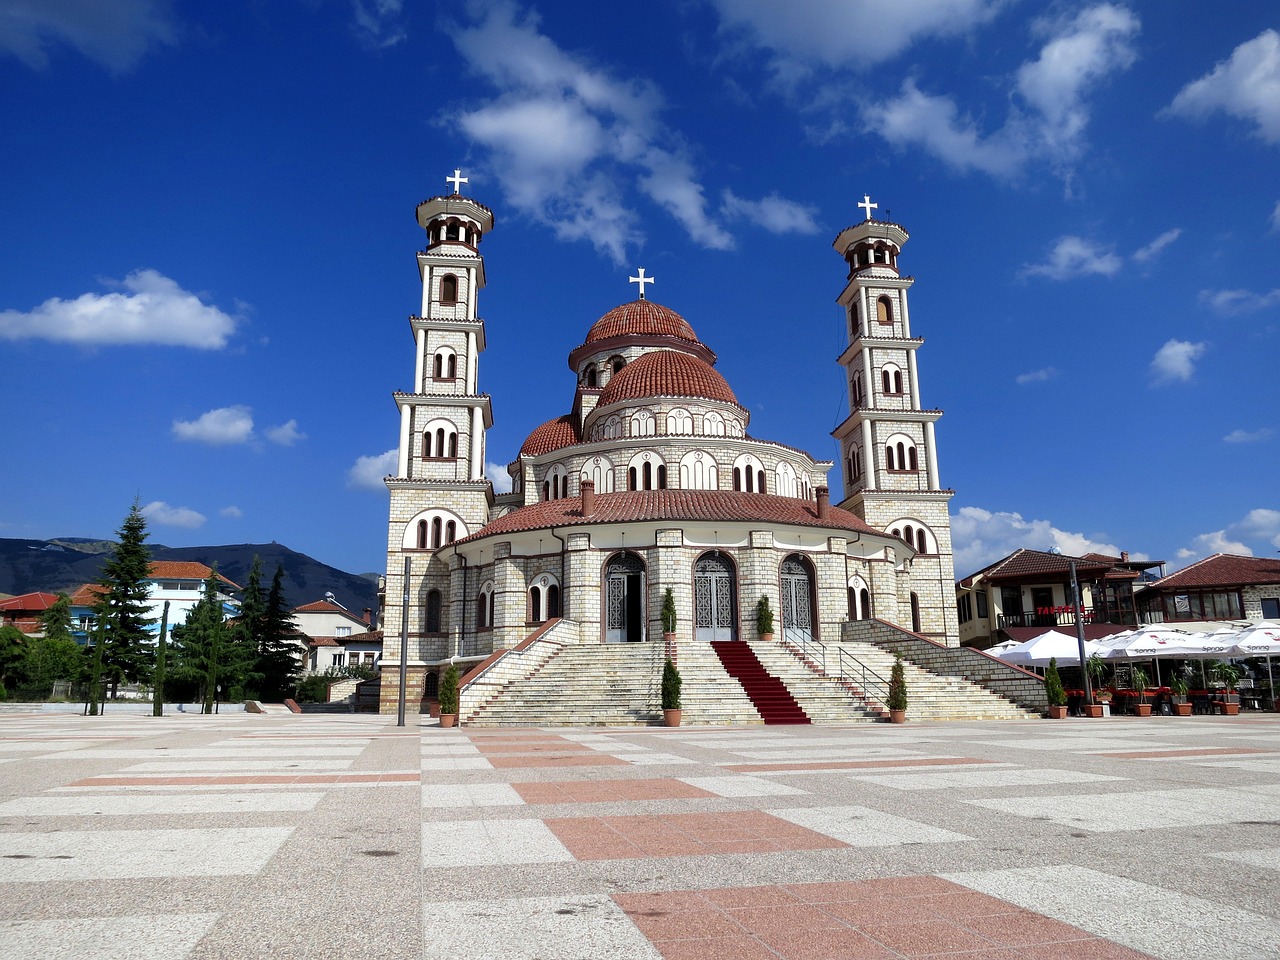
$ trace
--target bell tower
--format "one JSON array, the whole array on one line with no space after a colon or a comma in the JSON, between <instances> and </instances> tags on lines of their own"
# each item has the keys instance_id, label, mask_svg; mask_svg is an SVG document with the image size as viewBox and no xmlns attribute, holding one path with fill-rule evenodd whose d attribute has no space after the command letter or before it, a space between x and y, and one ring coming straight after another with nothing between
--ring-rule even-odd
<instances>
[{"instance_id":1,"label":"bell tower","mask_svg":"<svg viewBox=\"0 0 1280 960\"><path fill-rule=\"evenodd\" d=\"M845 496L840 505L879 529L902 538L916 554L908 563L911 588L910 618L900 617L901 624L940 642L958 645L958 620L955 608L953 559L948 504L954 492L940 486L934 427L943 411L922 408L916 357L924 339L912 336L907 294L915 279L899 273L898 258L910 235L901 225L871 216L878 206L866 195L858 206L866 211L866 219L843 230L832 244L848 266L847 282L838 299L845 313L848 344L839 359L848 387L850 414L833 433L840 447Z\"/></svg>"},{"instance_id":2,"label":"bell tower","mask_svg":"<svg viewBox=\"0 0 1280 960\"><path fill-rule=\"evenodd\" d=\"M485 432L492 424L490 397L478 390L478 356L485 348L485 327L477 308L477 294L485 285L484 261L478 247L495 222L491 209L459 193L466 180L457 169L447 180L453 192L423 201L416 209L416 219L427 241L416 257L422 287L420 314L408 318L414 346L412 389L393 393L400 419L396 474L385 479L390 495L383 666L399 667L399 641L403 625L405 559L409 560L408 657L409 690L421 692L425 675L453 653L465 606L452 596L450 567L436 552L486 525L494 493L485 473ZM387 693L395 695L395 684L384 684L382 711L388 712Z\"/></svg>"}]
</instances>

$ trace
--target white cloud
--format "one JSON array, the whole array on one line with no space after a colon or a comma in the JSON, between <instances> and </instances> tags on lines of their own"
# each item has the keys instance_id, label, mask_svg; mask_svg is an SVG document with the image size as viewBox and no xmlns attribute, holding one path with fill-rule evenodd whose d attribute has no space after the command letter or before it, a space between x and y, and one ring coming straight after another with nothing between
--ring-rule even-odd
<instances>
[{"instance_id":1,"label":"white cloud","mask_svg":"<svg viewBox=\"0 0 1280 960\"><path fill-rule=\"evenodd\" d=\"M1091 552L1115 556L1120 555L1120 548L1113 544L1096 540L1084 534L1059 529L1047 520L1028 520L1013 512L993 512L977 507L961 507L951 520L957 577L967 576L1020 548L1026 548L1047 551L1055 547L1064 554L1078 556ZM1141 554L1131 553L1132 559L1143 559Z\"/></svg>"},{"instance_id":2,"label":"white cloud","mask_svg":"<svg viewBox=\"0 0 1280 960\"><path fill-rule=\"evenodd\" d=\"M1084 138L1090 115L1087 98L1109 75L1128 68L1136 58L1132 43L1140 29L1138 18L1124 6L1098 3L1069 20L1035 22L1037 30L1047 37L1036 59L1023 63L1012 80L1011 106L1002 126L985 135L973 118L963 114L954 97L923 93L912 78L905 81L897 98L863 107L865 127L898 147L918 146L961 172L978 171L1002 179L1012 178L1031 160L1043 158L1066 172L1086 146Z\"/></svg>"},{"instance_id":3,"label":"white cloud","mask_svg":"<svg viewBox=\"0 0 1280 960\"><path fill-rule=\"evenodd\" d=\"M918 0L893 6L891 13L878 4L850 2L846 0L813 0L789 5L783 15L775 0L712 0L727 28L745 30L755 45L774 51L776 59L773 69L778 73L795 69L794 63L863 67L892 59L918 40L930 37L963 36L994 17L1011 0Z\"/></svg>"},{"instance_id":4,"label":"white cloud","mask_svg":"<svg viewBox=\"0 0 1280 960\"><path fill-rule=\"evenodd\" d=\"M154 45L176 45L177 31L170 17L169 0L64 0L6 0L0 7L0 53L9 53L32 69L45 69L49 62L49 46L56 44L67 44L89 59L118 74L130 70Z\"/></svg>"},{"instance_id":5,"label":"white cloud","mask_svg":"<svg viewBox=\"0 0 1280 960\"><path fill-rule=\"evenodd\" d=\"M1236 444L1260 442L1270 438L1275 431L1271 428L1261 428L1253 431L1247 431L1243 429L1236 429L1222 438L1224 442Z\"/></svg>"},{"instance_id":6,"label":"white cloud","mask_svg":"<svg viewBox=\"0 0 1280 960\"><path fill-rule=\"evenodd\" d=\"M1272 552L1272 548L1280 548L1280 509L1258 508L1252 510L1239 520L1230 524L1223 529L1202 534L1194 538L1190 547L1180 549L1177 556L1181 559L1188 559L1216 553L1227 553L1249 556L1256 555L1254 546L1264 554Z\"/></svg>"},{"instance_id":7,"label":"white cloud","mask_svg":"<svg viewBox=\"0 0 1280 960\"><path fill-rule=\"evenodd\" d=\"M1204 355L1208 345L1203 342L1194 343L1170 339L1158 350L1150 364L1150 370L1154 384L1159 385L1189 381L1195 373L1195 363Z\"/></svg>"},{"instance_id":8,"label":"white cloud","mask_svg":"<svg viewBox=\"0 0 1280 960\"><path fill-rule=\"evenodd\" d=\"M1199 301L1217 313L1227 315L1235 315L1255 312L1267 309L1280 303L1280 287L1261 295L1245 289L1223 290L1202 290L1199 294Z\"/></svg>"},{"instance_id":9,"label":"white cloud","mask_svg":"<svg viewBox=\"0 0 1280 960\"><path fill-rule=\"evenodd\" d=\"M1268 28L1256 37L1236 47L1228 61L1219 62L1211 72L1185 86L1162 114L1200 119L1219 111L1254 124L1257 136L1269 143L1280 144L1280 33Z\"/></svg>"},{"instance_id":10,"label":"white cloud","mask_svg":"<svg viewBox=\"0 0 1280 960\"><path fill-rule=\"evenodd\" d=\"M239 405L209 410L194 421L174 420L172 428L174 435L179 439L215 445L226 445L250 442L254 436L252 412L250 407Z\"/></svg>"},{"instance_id":11,"label":"white cloud","mask_svg":"<svg viewBox=\"0 0 1280 960\"><path fill-rule=\"evenodd\" d=\"M617 263L624 263L627 250L642 241L637 216L625 200L628 190L638 190L673 216L695 242L712 249L731 249L734 239L710 214L703 188L679 138L667 132L660 121L661 98L650 82L619 80L581 58L565 52L540 31L537 14L523 11L511 0L498 0L470 8L481 16L477 23L450 28L452 39L471 70L489 80L499 92L495 101L447 117L475 143L489 150L489 160L510 203L566 240L587 239Z\"/></svg>"},{"instance_id":12,"label":"white cloud","mask_svg":"<svg viewBox=\"0 0 1280 960\"><path fill-rule=\"evenodd\" d=\"M775 193L754 201L739 197L727 188L722 194L721 213L726 220L744 219L774 234L794 233L808 235L818 233L820 228L815 219L817 208L781 198Z\"/></svg>"},{"instance_id":13,"label":"white cloud","mask_svg":"<svg viewBox=\"0 0 1280 960\"><path fill-rule=\"evenodd\" d=\"M512 489L512 479L504 465L486 461L485 466L485 474L493 485L496 494L509 493Z\"/></svg>"},{"instance_id":14,"label":"white cloud","mask_svg":"<svg viewBox=\"0 0 1280 960\"><path fill-rule=\"evenodd\" d=\"M360 456L348 472L348 486L355 488L385 490L384 478L394 474L398 466L398 450L392 449L382 454L371 456Z\"/></svg>"},{"instance_id":15,"label":"white cloud","mask_svg":"<svg viewBox=\"0 0 1280 960\"><path fill-rule=\"evenodd\" d=\"M1177 240L1182 232L1182 228L1173 228L1166 231L1157 237L1150 243L1134 252L1133 259L1140 262L1148 262L1153 260L1168 246Z\"/></svg>"},{"instance_id":16,"label":"white cloud","mask_svg":"<svg viewBox=\"0 0 1280 960\"><path fill-rule=\"evenodd\" d=\"M1272 546L1280 547L1280 510L1264 508L1259 508L1250 511L1245 517L1227 529L1235 535L1257 539L1266 539Z\"/></svg>"},{"instance_id":17,"label":"white cloud","mask_svg":"<svg viewBox=\"0 0 1280 960\"><path fill-rule=\"evenodd\" d=\"M1077 236L1066 235L1060 238L1044 263L1027 265L1019 272L1019 276L1042 276L1061 281L1094 274L1111 276L1119 272L1123 265L1123 260L1110 249L1102 249Z\"/></svg>"},{"instance_id":18,"label":"white cloud","mask_svg":"<svg viewBox=\"0 0 1280 960\"><path fill-rule=\"evenodd\" d=\"M215 307L204 304L197 295L182 289L177 283L153 270L133 271L121 282L107 281L129 292L85 293L73 300L51 298L28 313L15 310L0 311L0 340L38 339L87 345L147 344L213 349L223 348L236 327L236 319Z\"/></svg>"},{"instance_id":19,"label":"white cloud","mask_svg":"<svg viewBox=\"0 0 1280 960\"><path fill-rule=\"evenodd\" d=\"M1025 385L1030 383L1043 382L1054 379L1059 375L1059 371L1053 367L1048 367L1038 370L1021 374L1016 377L1016 383L1020 385Z\"/></svg>"},{"instance_id":20,"label":"white cloud","mask_svg":"<svg viewBox=\"0 0 1280 960\"><path fill-rule=\"evenodd\" d=\"M1206 556L1217 553L1225 553L1248 556L1253 556L1252 550L1242 542L1230 539L1224 529L1199 535L1193 539L1193 546L1179 549L1176 556L1180 559L1189 559Z\"/></svg>"},{"instance_id":21,"label":"white cloud","mask_svg":"<svg viewBox=\"0 0 1280 960\"><path fill-rule=\"evenodd\" d=\"M219 511L220 515L229 519L238 519L243 517L243 511L238 506L232 505L228 505Z\"/></svg>"},{"instance_id":22,"label":"white cloud","mask_svg":"<svg viewBox=\"0 0 1280 960\"><path fill-rule=\"evenodd\" d=\"M284 446L291 446L300 441L306 439L307 435L299 430L296 419L291 419L282 425L266 428L264 432L267 439L274 443Z\"/></svg>"},{"instance_id":23,"label":"white cloud","mask_svg":"<svg viewBox=\"0 0 1280 960\"><path fill-rule=\"evenodd\" d=\"M1278 201L1272 212L1270 222L1270 232L1280 232L1280 201Z\"/></svg>"},{"instance_id":24,"label":"white cloud","mask_svg":"<svg viewBox=\"0 0 1280 960\"><path fill-rule=\"evenodd\" d=\"M190 529L200 528L206 521L206 517L198 512L186 507L174 507L163 501L154 501L141 508L141 512L148 521L155 524Z\"/></svg>"},{"instance_id":25,"label":"white cloud","mask_svg":"<svg viewBox=\"0 0 1280 960\"><path fill-rule=\"evenodd\" d=\"M402 10L402 0L352 0L354 20L357 35L361 41L369 47L378 49L390 47L404 40L407 35L399 20Z\"/></svg>"}]
</instances>

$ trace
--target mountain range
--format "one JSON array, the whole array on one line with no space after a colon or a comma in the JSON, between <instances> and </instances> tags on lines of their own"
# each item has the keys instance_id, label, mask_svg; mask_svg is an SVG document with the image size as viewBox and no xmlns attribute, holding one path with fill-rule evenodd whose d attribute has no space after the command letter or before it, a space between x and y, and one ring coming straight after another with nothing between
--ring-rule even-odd
<instances>
[{"instance_id":1,"label":"mountain range","mask_svg":"<svg viewBox=\"0 0 1280 960\"><path fill-rule=\"evenodd\" d=\"M152 560L197 561L210 566L217 565L218 572L242 588L246 584L255 554L261 559L263 592L269 590L278 564L284 569L282 585L287 603L292 607L323 599L330 592L336 601L358 616L367 607L377 611L377 574L350 574L277 543L262 544L235 544L175 548L147 543ZM83 584L96 581L115 546L114 542L69 537L50 540L35 540L0 538L0 594L18 595L36 591L70 593Z\"/></svg>"}]
</instances>

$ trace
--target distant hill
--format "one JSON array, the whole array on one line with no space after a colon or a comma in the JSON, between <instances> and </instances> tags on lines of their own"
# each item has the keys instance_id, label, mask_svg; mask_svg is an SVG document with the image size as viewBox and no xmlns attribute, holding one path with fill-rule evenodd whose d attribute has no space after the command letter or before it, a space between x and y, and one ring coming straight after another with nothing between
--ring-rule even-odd
<instances>
[{"instance_id":1,"label":"distant hill","mask_svg":"<svg viewBox=\"0 0 1280 960\"><path fill-rule=\"evenodd\" d=\"M196 561L212 566L215 562L221 574L242 587L246 584L255 554L261 558L263 593L269 590L277 565L283 566L285 598L291 607L322 599L330 591L339 603L358 616L365 607L377 610L376 574L358 575L344 572L277 543L186 547L177 549L148 542L152 560ZM78 538L60 538L48 541L0 538L0 593L17 595L36 591L69 592L83 584L97 580L114 544L110 542Z\"/></svg>"}]
</instances>

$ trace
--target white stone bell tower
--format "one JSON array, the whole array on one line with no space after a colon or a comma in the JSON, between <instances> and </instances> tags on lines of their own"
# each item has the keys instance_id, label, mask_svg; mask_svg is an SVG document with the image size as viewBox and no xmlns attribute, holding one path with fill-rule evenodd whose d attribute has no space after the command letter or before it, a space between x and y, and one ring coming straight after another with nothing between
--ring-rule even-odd
<instances>
[{"instance_id":1,"label":"white stone bell tower","mask_svg":"<svg viewBox=\"0 0 1280 960\"><path fill-rule=\"evenodd\" d=\"M904 609L897 621L940 642L958 645L958 620L955 607L954 570L948 504L954 492L940 486L935 431L941 411L922 407L916 355L924 340L912 336L907 292L915 280L899 275L898 256L909 235L901 225L871 218L877 206L864 195L865 220L842 231L832 245L848 264L848 281L838 299L846 314L848 344L838 361L845 370L851 413L833 432L840 446L845 495L841 505L877 528L901 537L916 553L909 570L911 600L910 617Z\"/></svg>"},{"instance_id":2,"label":"white stone bell tower","mask_svg":"<svg viewBox=\"0 0 1280 960\"><path fill-rule=\"evenodd\" d=\"M493 496L491 484L485 475L485 431L493 424L489 397L478 390L478 356L485 348L485 326L477 311L477 293L485 284L484 261L477 248L494 222L490 209L458 192L468 180L455 169L451 194L429 198L417 206L417 222L426 232L426 245L416 255L422 286L420 314L408 318L414 341L413 389L393 394L401 417L396 472L385 480L390 492L383 667L399 667L405 557L410 561L408 633L409 698L421 692L423 674L452 654L464 607L461 597L452 597L450 569L436 552L486 525ZM385 712L387 692L395 693L396 683L383 684Z\"/></svg>"}]
</instances>

